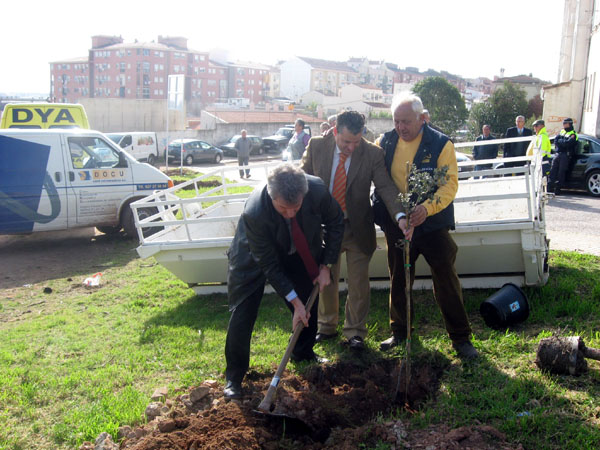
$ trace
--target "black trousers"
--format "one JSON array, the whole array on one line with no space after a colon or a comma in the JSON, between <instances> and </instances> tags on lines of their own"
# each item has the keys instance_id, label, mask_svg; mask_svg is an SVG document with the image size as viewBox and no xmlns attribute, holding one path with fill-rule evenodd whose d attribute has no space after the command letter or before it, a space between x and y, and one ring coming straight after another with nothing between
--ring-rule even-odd
<instances>
[{"instance_id":1,"label":"black trousers","mask_svg":"<svg viewBox=\"0 0 600 450\"><path fill-rule=\"evenodd\" d=\"M232 312L228 327L225 350L226 362L226 380L241 383L249 367L251 338L253 329L264 292L264 284L253 292L240 304ZM300 257L295 253L287 258L283 263L283 270L292 282L299 298L306 304L313 288L313 284ZM318 309L318 296L310 312L309 326L303 329L293 350L292 357L296 359L310 358L314 355L313 348L317 331ZM293 317L294 307L284 299ZM285 352L282 348L281 358Z\"/></svg>"},{"instance_id":2,"label":"black trousers","mask_svg":"<svg viewBox=\"0 0 600 450\"><path fill-rule=\"evenodd\" d=\"M550 189L560 190L564 186L567 172L570 162L570 158L568 152L559 152L553 160L552 162L549 179L549 185Z\"/></svg>"}]
</instances>

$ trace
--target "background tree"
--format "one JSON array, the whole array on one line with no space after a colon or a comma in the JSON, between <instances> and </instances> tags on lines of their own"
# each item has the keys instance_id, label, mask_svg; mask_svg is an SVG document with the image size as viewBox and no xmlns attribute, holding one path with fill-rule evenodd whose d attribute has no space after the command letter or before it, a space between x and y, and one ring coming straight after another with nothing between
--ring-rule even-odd
<instances>
[{"instance_id":1,"label":"background tree","mask_svg":"<svg viewBox=\"0 0 600 450\"><path fill-rule=\"evenodd\" d=\"M515 118L519 115L524 115L527 119L528 109L528 104L525 91L521 88L507 81L505 81L502 87L495 90L487 101L476 104L472 107L470 117L470 130L476 135L480 135L482 126L486 123L490 125L492 132L496 137L503 137L508 127L515 126Z\"/></svg>"},{"instance_id":2,"label":"background tree","mask_svg":"<svg viewBox=\"0 0 600 450\"><path fill-rule=\"evenodd\" d=\"M412 90L412 92L420 97L426 109L428 109L431 117L431 122L449 136L454 136L456 132L464 123L468 116L468 111L466 108L464 100L457 88L442 77L429 77L415 84Z\"/></svg>"},{"instance_id":3,"label":"background tree","mask_svg":"<svg viewBox=\"0 0 600 450\"><path fill-rule=\"evenodd\" d=\"M541 95L537 95L528 101L527 113L526 117L527 119L532 118L538 118L542 117L543 109L543 102L540 96Z\"/></svg>"}]
</instances>

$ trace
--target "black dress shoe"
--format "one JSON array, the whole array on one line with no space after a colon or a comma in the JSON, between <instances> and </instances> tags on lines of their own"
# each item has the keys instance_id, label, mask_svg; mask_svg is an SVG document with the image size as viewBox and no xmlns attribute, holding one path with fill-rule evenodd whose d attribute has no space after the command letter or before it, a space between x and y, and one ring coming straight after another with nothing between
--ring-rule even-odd
<instances>
[{"instance_id":1,"label":"black dress shoe","mask_svg":"<svg viewBox=\"0 0 600 450\"><path fill-rule=\"evenodd\" d=\"M387 351L399 345L406 340L406 339L394 334L391 337L385 340L380 343L380 350L385 351Z\"/></svg>"},{"instance_id":2,"label":"black dress shoe","mask_svg":"<svg viewBox=\"0 0 600 450\"><path fill-rule=\"evenodd\" d=\"M318 343L327 340L334 339L336 336L337 338L337 333L329 334L321 333L317 333L316 335L315 342Z\"/></svg>"},{"instance_id":3,"label":"black dress shoe","mask_svg":"<svg viewBox=\"0 0 600 450\"><path fill-rule=\"evenodd\" d=\"M232 381L227 381L226 385L223 391L225 399L238 399L242 397L242 390L241 383L236 382Z\"/></svg>"},{"instance_id":4,"label":"black dress shoe","mask_svg":"<svg viewBox=\"0 0 600 450\"><path fill-rule=\"evenodd\" d=\"M304 362L311 363L315 363L322 364L327 363L330 361L328 359L320 356L315 353L311 354L313 355L301 356L300 357L293 355L291 356L291 360L296 363L300 363Z\"/></svg>"},{"instance_id":5,"label":"black dress shoe","mask_svg":"<svg viewBox=\"0 0 600 450\"><path fill-rule=\"evenodd\" d=\"M363 338L359 336L355 336L347 340L350 349L357 350L361 350L365 349L365 344Z\"/></svg>"}]
</instances>

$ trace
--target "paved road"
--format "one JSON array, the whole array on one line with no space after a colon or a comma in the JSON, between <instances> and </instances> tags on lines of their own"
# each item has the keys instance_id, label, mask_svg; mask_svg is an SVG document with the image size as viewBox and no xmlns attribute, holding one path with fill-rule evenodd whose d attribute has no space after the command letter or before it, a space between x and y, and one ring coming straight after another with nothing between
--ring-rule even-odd
<instances>
[{"instance_id":1,"label":"paved road","mask_svg":"<svg viewBox=\"0 0 600 450\"><path fill-rule=\"evenodd\" d=\"M576 251L600 256L600 198L595 198L583 193L569 191L564 195L550 198L546 208L546 226L551 249Z\"/></svg>"}]
</instances>

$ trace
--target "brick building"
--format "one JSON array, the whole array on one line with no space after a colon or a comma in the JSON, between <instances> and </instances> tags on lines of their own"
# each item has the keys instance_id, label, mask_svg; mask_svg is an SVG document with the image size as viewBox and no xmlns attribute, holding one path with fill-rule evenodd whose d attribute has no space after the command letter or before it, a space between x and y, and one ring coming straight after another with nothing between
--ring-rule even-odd
<instances>
[{"instance_id":1,"label":"brick building","mask_svg":"<svg viewBox=\"0 0 600 450\"><path fill-rule=\"evenodd\" d=\"M159 36L157 42L142 42L125 43L120 36L92 36L92 45L87 58L83 57L50 63L51 81L51 95L56 102L78 102L84 98L166 99L168 87L168 75L186 75L186 101L204 104L211 104L232 97L243 97L252 102L261 102L268 96L269 67L251 63L220 63L209 59L209 53L188 49L186 37L167 37Z\"/></svg>"}]
</instances>

